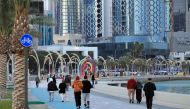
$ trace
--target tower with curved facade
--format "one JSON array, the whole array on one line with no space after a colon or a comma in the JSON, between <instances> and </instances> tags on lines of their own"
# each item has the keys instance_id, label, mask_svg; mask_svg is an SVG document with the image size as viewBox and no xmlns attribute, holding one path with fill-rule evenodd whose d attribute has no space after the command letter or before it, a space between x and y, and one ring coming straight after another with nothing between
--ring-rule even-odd
<instances>
[{"instance_id":1,"label":"tower with curved facade","mask_svg":"<svg viewBox=\"0 0 190 109\"><path fill-rule=\"evenodd\" d=\"M130 43L139 42L144 44L144 52L148 55L160 55L158 54L166 55L168 51L168 44L166 35L166 31L170 31L171 27L170 26L171 22L170 17L170 2L167 0L112 0L112 24L111 22L112 28L112 36L114 40L115 43L126 43L127 45Z\"/></svg>"}]
</instances>

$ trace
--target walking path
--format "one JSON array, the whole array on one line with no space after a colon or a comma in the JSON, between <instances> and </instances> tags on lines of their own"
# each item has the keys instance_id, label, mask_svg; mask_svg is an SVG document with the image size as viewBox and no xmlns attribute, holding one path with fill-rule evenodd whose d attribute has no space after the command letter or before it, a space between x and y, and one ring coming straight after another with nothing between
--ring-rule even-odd
<instances>
[{"instance_id":1,"label":"walking path","mask_svg":"<svg viewBox=\"0 0 190 109\"><path fill-rule=\"evenodd\" d=\"M54 102L49 102L49 98L47 90L47 83L46 81L42 81L39 88L35 88L35 82L33 81L32 83L32 80L29 84L29 90L30 96L29 98L37 99L38 100L46 103L50 109L76 109L75 103L74 100L74 96L73 91L74 90L70 89L67 94L68 101L64 102L61 102L61 99L57 91L57 94L56 92L54 99L55 97ZM121 99L119 99L102 94L97 93L93 92L92 91L90 98L90 104L91 108L89 109L105 109L109 107L109 109L146 109L145 103L139 104L141 105L135 104L129 104L128 101ZM170 109L165 107L159 106L154 106L154 109ZM80 109L85 109L83 106L83 101L82 103L82 108Z\"/></svg>"}]
</instances>

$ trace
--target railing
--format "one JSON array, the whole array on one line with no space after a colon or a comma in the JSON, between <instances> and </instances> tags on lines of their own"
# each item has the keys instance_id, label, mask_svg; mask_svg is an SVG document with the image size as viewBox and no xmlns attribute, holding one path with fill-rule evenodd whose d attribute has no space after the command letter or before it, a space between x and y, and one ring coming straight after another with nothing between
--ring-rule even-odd
<instances>
[{"instance_id":1,"label":"railing","mask_svg":"<svg viewBox=\"0 0 190 109\"><path fill-rule=\"evenodd\" d=\"M149 78L152 78L153 81L158 81L173 80L177 80L186 79L190 79L190 76L184 76L170 75L150 75L146 76L137 76L136 78L141 81L145 81ZM110 77L102 77L98 80L105 81L126 81L131 78L129 77L131 76L119 76L115 77L114 76Z\"/></svg>"}]
</instances>

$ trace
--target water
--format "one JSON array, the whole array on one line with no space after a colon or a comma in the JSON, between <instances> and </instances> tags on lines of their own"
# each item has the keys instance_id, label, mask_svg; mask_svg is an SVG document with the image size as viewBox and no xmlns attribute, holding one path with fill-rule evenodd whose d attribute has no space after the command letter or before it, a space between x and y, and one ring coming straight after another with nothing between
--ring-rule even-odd
<instances>
[{"instance_id":1,"label":"water","mask_svg":"<svg viewBox=\"0 0 190 109\"><path fill-rule=\"evenodd\" d=\"M159 82L155 82L158 92L159 91L169 92L174 93L189 94L190 94L190 80L178 80L176 81L169 81Z\"/></svg>"}]
</instances>

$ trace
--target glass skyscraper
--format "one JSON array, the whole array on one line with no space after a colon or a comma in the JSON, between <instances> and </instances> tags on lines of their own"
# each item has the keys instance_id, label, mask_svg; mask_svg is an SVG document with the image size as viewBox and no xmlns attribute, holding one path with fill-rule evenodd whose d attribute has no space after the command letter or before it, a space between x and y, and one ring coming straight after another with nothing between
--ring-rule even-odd
<instances>
[{"instance_id":1,"label":"glass skyscraper","mask_svg":"<svg viewBox=\"0 0 190 109\"><path fill-rule=\"evenodd\" d=\"M113 0L113 5L112 9L113 15L112 19L113 21L112 26L113 24L113 36L152 36L148 38L158 40L162 40L163 36L164 38L165 24L165 7L164 0Z\"/></svg>"},{"instance_id":2,"label":"glass skyscraper","mask_svg":"<svg viewBox=\"0 0 190 109\"><path fill-rule=\"evenodd\" d=\"M150 50L156 50L161 49L167 51L168 49L168 44L165 32L171 30L170 27L171 22L170 17L171 17L170 12L171 8L170 7L170 0L59 0L57 12L59 12L58 16L60 16L58 20L59 20L59 34L65 34L69 33L76 34L82 34L85 38L87 42L91 41L97 43L93 41L100 41L96 44L103 40L99 40L100 37L104 38L108 37L111 39L110 43L123 43L127 44L133 42L139 42L144 44L144 48Z\"/></svg>"},{"instance_id":3,"label":"glass skyscraper","mask_svg":"<svg viewBox=\"0 0 190 109\"><path fill-rule=\"evenodd\" d=\"M96 10L95 1L96 0L84 0L84 33L86 37L86 39L87 41L92 39L96 37L96 13L95 8Z\"/></svg>"},{"instance_id":4,"label":"glass skyscraper","mask_svg":"<svg viewBox=\"0 0 190 109\"><path fill-rule=\"evenodd\" d=\"M83 13L84 15L83 9L84 11L83 4L84 6L83 1L84 0L58 0L56 6L57 6L56 13L57 14L56 21L57 22L56 29L57 33L61 35L65 34L69 34L82 33L83 25L83 20L84 22L83 17L84 17Z\"/></svg>"}]
</instances>

